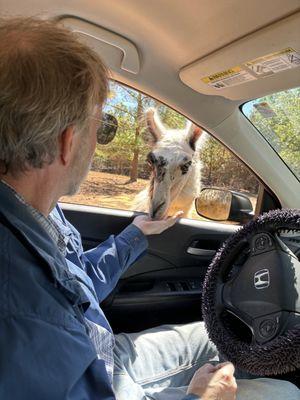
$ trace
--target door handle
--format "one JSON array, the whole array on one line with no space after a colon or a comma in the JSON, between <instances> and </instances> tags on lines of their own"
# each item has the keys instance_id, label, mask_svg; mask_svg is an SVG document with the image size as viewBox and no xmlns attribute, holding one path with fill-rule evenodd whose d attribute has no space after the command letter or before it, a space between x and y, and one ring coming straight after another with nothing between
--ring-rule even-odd
<instances>
[{"instance_id":1,"label":"door handle","mask_svg":"<svg viewBox=\"0 0 300 400\"><path fill-rule=\"evenodd\" d=\"M216 250L207 249L203 249L194 247L188 247L187 252L188 254L200 256L214 256L216 252Z\"/></svg>"}]
</instances>

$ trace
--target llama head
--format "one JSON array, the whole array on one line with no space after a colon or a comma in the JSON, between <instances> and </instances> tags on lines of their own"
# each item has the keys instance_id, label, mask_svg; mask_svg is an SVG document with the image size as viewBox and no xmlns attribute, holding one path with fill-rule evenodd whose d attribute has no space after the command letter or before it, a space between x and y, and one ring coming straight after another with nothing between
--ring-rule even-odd
<instances>
[{"instance_id":1,"label":"llama head","mask_svg":"<svg viewBox=\"0 0 300 400\"><path fill-rule=\"evenodd\" d=\"M191 176L195 170L197 157L195 157L196 151L196 144L203 132L200 128L192 124L189 125L184 129L175 130L171 129L166 129L160 120L155 110L151 108L146 113L147 130L148 130L150 142L152 148L147 157L147 160L151 168L151 173L148 197L149 205L149 214L152 219L161 219L168 215L168 212L185 187L187 183L191 181ZM194 199L189 199L190 203Z\"/></svg>"}]
</instances>

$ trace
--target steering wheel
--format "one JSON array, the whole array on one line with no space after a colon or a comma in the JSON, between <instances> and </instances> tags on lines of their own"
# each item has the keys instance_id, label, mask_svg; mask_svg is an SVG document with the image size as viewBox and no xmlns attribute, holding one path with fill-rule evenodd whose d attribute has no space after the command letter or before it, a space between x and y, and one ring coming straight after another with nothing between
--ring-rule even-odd
<instances>
[{"instance_id":1,"label":"steering wheel","mask_svg":"<svg viewBox=\"0 0 300 400\"><path fill-rule=\"evenodd\" d=\"M216 254L208 269L204 282L202 304L202 311L210 339L215 343L220 353L240 368L253 374L266 375L283 374L300 369L300 210L276 210L265 214L248 223L228 239Z\"/></svg>"}]
</instances>

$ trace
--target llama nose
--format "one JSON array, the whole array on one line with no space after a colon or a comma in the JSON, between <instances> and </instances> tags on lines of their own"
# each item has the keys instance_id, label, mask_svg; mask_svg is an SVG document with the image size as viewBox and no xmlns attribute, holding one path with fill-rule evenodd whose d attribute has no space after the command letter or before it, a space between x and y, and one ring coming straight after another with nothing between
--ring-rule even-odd
<instances>
[{"instance_id":1,"label":"llama nose","mask_svg":"<svg viewBox=\"0 0 300 400\"><path fill-rule=\"evenodd\" d=\"M165 201L163 201L163 202L159 204L159 205L155 207L155 206L153 207L152 212L151 218L154 218L158 212L162 207L165 203Z\"/></svg>"}]
</instances>

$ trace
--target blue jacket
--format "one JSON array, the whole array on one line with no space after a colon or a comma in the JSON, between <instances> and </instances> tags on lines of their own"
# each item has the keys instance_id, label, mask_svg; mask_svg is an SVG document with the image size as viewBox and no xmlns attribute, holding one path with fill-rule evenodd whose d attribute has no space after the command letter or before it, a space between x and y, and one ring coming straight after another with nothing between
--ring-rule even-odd
<instances>
[{"instance_id":1,"label":"blue jacket","mask_svg":"<svg viewBox=\"0 0 300 400\"><path fill-rule=\"evenodd\" d=\"M121 275L147 247L147 240L135 225L130 225L119 235L113 236L93 250L83 252L79 233L66 221L62 221L65 226L65 234L70 236L68 261L64 258L51 238L29 211L6 186L0 183L0 399L27 400L115 400L103 361L98 359L83 323L83 315L109 329L109 325L99 305L99 301L106 297L115 286ZM64 218L58 208L55 212L57 218Z\"/></svg>"}]
</instances>

